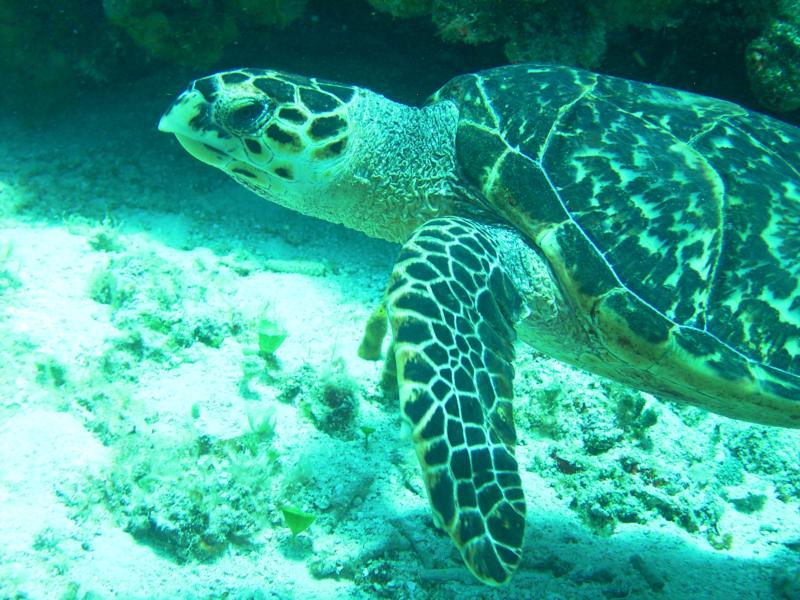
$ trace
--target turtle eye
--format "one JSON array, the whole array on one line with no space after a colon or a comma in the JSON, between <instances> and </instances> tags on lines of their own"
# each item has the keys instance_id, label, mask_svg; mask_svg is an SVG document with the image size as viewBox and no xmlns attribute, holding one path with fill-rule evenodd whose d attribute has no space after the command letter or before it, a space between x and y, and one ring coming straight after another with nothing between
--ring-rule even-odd
<instances>
[{"instance_id":1,"label":"turtle eye","mask_svg":"<svg viewBox=\"0 0 800 600\"><path fill-rule=\"evenodd\" d=\"M249 99L242 99L234 103L224 110L220 116L221 124L232 133L235 135L252 135L258 133L270 114L270 106L266 101L254 98Z\"/></svg>"}]
</instances>

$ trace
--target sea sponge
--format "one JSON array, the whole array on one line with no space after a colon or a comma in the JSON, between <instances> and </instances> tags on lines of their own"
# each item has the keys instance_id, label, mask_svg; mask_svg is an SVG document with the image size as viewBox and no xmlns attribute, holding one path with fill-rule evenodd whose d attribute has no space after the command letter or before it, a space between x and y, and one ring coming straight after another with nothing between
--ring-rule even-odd
<instances>
[{"instance_id":1,"label":"sea sponge","mask_svg":"<svg viewBox=\"0 0 800 600\"><path fill-rule=\"evenodd\" d=\"M762 34L748 45L746 52L747 73L754 93L763 106L777 112L787 112L800 109L800 20L794 22L782 19L776 19L766 28Z\"/></svg>"},{"instance_id":2,"label":"sea sponge","mask_svg":"<svg viewBox=\"0 0 800 600\"><path fill-rule=\"evenodd\" d=\"M412 17L418 17L429 13L434 0L368 0L373 7L382 12L390 14L395 17L401 17L405 18Z\"/></svg>"},{"instance_id":3,"label":"sea sponge","mask_svg":"<svg viewBox=\"0 0 800 600\"><path fill-rule=\"evenodd\" d=\"M597 66L605 54L608 25L604 15L597 9L580 5L563 5L559 3L546 3L525 18L522 27L513 29L504 48L506 56L514 63L533 62L544 62L564 64L590 68Z\"/></svg>"},{"instance_id":4,"label":"sea sponge","mask_svg":"<svg viewBox=\"0 0 800 600\"><path fill-rule=\"evenodd\" d=\"M224 0L224 5L243 25L245 21L251 25L266 25L284 27L301 15L305 8L308 0Z\"/></svg>"},{"instance_id":5,"label":"sea sponge","mask_svg":"<svg viewBox=\"0 0 800 600\"><path fill-rule=\"evenodd\" d=\"M611 29L621 29L625 27L635 27L641 29L657 29L676 24L682 19L682 10L697 7L690 5L707 4L709 0L614 0L605 4L604 9L605 18Z\"/></svg>"},{"instance_id":6,"label":"sea sponge","mask_svg":"<svg viewBox=\"0 0 800 600\"><path fill-rule=\"evenodd\" d=\"M125 30L135 43L154 57L176 63L199 65L211 65L219 59L225 46L237 38L238 32L233 16L229 13L217 11L211 2L182 3L178 4L156 0L103 0L103 10L111 22Z\"/></svg>"},{"instance_id":7,"label":"sea sponge","mask_svg":"<svg viewBox=\"0 0 800 600\"><path fill-rule=\"evenodd\" d=\"M266 25L285 26L299 16L305 8L306 0L224 0L217 2L210 0L177 3L166 0L103 0L103 9L109 21L123 29L135 42L151 56L174 63L202 66L212 65L220 59L225 48L239 38L241 30Z\"/></svg>"}]
</instances>

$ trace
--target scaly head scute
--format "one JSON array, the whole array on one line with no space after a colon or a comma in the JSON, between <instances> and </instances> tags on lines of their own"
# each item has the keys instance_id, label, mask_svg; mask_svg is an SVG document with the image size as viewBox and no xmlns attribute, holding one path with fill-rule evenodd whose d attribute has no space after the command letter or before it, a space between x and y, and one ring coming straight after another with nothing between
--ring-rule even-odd
<instances>
[{"instance_id":1,"label":"scaly head scute","mask_svg":"<svg viewBox=\"0 0 800 600\"><path fill-rule=\"evenodd\" d=\"M356 94L356 88L267 70L237 69L198 79L173 103L161 119L158 129L174 134L187 151L198 159L224 171L238 182L265 197L305 212L293 204L315 188L328 186L347 160L352 126L348 113Z\"/></svg>"}]
</instances>

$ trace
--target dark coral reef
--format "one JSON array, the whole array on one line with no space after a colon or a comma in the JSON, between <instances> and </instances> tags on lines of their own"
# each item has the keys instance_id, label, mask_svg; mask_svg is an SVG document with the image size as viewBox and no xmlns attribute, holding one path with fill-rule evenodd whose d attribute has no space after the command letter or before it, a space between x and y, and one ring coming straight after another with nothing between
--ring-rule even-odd
<instances>
[{"instance_id":1,"label":"dark coral reef","mask_svg":"<svg viewBox=\"0 0 800 600\"><path fill-rule=\"evenodd\" d=\"M776 9L763 30L762 34L748 45L746 53L747 70L753 91L763 106L776 112L786 112L800 109L800 3L796 0L779 0Z\"/></svg>"},{"instance_id":2,"label":"dark coral reef","mask_svg":"<svg viewBox=\"0 0 800 600\"><path fill-rule=\"evenodd\" d=\"M351 0L333 3L317 0L97 0L90 2L44 0L34 3L0 0L0 67L6 75L6 94L20 106L55 105L82 88L125 80L170 64L207 71L231 63L231 54L259 65L270 63L276 46L269 43L281 30L290 31L280 51L306 55L308 63L331 61L330 53L314 51L322 45L312 39L312 26L327 20L326 32L354 52L369 52L371 35L389 39L403 58L426 63L437 60L430 52L414 56L415 48L441 48L440 54L459 55L463 72L481 66L475 52L510 62L535 61L568 64L718 95L780 114L800 110L800 0L600 0L592 3L575 0ZM389 58L376 52L372 58L376 65Z\"/></svg>"}]
</instances>

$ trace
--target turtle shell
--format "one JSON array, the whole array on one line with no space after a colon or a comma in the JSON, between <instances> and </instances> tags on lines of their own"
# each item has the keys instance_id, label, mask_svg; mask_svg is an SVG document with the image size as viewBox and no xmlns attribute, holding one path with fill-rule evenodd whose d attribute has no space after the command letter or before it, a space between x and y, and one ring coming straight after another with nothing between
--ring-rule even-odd
<instances>
[{"instance_id":1,"label":"turtle shell","mask_svg":"<svg viewBox=\"0 0 800 600\"><path fill-rule=\"evenodd\" d=\"M800 427L800 129L727 102L675 90L562 67L517 65L455 78L435 94L433 101L451 99L461 110L456 142L462 176L481 191L500 217L518 229L544 253L564 293L610 354L640 374L640 387L742 419Z\"/></svg>"}]
</instances>

